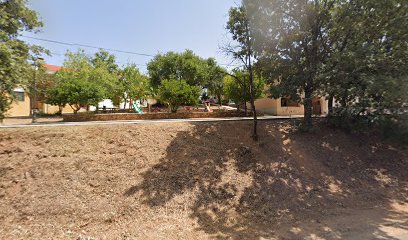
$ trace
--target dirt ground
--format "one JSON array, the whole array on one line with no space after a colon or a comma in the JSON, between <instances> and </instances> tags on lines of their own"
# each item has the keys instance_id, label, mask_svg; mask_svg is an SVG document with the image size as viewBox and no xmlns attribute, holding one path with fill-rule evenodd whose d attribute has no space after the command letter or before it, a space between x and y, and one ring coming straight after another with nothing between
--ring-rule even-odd
<instances>
[{"instance_id":1,"label":"dirt ground","mask_svg":"<svg viewBox=\"0 0 408 240\"><path fill-rule=\"evenodd\" d=\"M260 141L255 144L249 137L251 122L191 123L169 123L138 125L60 127L0 130L0 239L393 239L408 239L408 151L382 143L374 137L356 136L333 130L323 125L314 133L294 133L287 121L263 121L259 125Z\"/></svg>"}]
</instances>

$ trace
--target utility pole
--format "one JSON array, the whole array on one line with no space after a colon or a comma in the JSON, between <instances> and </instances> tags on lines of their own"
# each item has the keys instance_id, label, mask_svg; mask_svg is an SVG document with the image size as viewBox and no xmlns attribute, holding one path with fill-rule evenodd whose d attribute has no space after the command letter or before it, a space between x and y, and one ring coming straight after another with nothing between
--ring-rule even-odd
<instances>
[{"instance_id":1,"label":"utility pole","mask_svg":"<svg viewBox=\"0 0 408 240\"><path fill-rule=\"evenodd\" d=\"M37 115L38 111L37 106L37 74L38 68L39 70L38 64L42 64L44 59L42 58L37 58L34 62L34 72L33 87L34 97L33 95L32 113L32 123L37 123Z\"/></svg>"},{"instance_id":2,"label":"utility pole","mask_svg":"<svg viewBox=\"0 0 408 240\"><path fill-rule=\"evenodd\" d=\"M34 64L34 71L33 88L34 94L33 98L32 111L32 123L37 123L37 111L36 107L37 99L36 79L37 69L37 61L35 61Z\"/></svg>"}]
</instances>

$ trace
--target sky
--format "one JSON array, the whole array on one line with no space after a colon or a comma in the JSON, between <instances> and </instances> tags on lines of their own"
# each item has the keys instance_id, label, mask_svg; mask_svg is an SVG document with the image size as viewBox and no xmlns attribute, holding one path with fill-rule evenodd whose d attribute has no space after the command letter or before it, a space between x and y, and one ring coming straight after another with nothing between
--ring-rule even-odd
<instances>
[{"instance_id":1,"label":"sky","mask_svg":"<svg viewBox=\"0 0 408 240\"><path fill-rule=\"evenodd\" d=\"M44 25L40 33L23 33L23 36L32 37L73 44L79 44L152 55L169 51L181 52L186 49L190 49L203 58L215 57L220 64L230 64L232 60L220 51L219 46L231 40L225 29L229 8L236 5L237 0L114 0L29 0L29 6L38 12ZM62 66L66 50L75 51L79 48L85 49L88 54L96 53L97 49L59 44L21 37L25 41L31 44L41 45L51 51L52 56L45 57L46 63ZM145 73L146 65L152 57L113 52L117 57L118 65L130 63L138 64L139 68Z\"/></svg>"}]
</instances>

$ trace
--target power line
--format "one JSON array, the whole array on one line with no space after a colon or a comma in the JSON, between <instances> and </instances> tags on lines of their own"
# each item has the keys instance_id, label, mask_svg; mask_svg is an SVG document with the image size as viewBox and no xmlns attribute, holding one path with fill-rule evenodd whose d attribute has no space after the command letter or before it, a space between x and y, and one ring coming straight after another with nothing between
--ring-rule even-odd
<instances>
[{"instance_id":1,"label":"power line","mask_svg":"<svg viewBox=\"0 0 408 240\"><path fill-rule=\"evenodd\" d=\"M134 55L149 57L155 57L155 55L151 54L134 52L130 51L121 50L115 49L105 48L96 46L81 44L75 43L71 43L53 40L47 39L42 38L32 37L21 35L21 37L47 42L53 43L70 46L76 46L88 48L97 49L102 49L108 51L116 52ZM229 67L235 66L236 67L240 65L235 65L231 63L227 64L223 63L218 63L218 65ZM143 64L135 64L138 65L145 65ZM57 53L56 55L62 55L58 53Z\"/></svg>"},{"instance_id":2,"label":"power line","mask_svg":"<svg viewBox=\"0 0 408 240\"><path fill-rule=\"evenodd\" d=\"M40 38L35 37L31 37L22 35L21 37L38 40L41 41L54 43L63 45L72 46L76 46L88 48L99 49L103 49L103 50L116 52L129 54L143 56L149 57L153 57L155 56L150 54L140 53L134 52L121 50L115 49L106 48L95 46L87 45L83 44L71 43L53 40Z\"/></svg>"}]
</instances>

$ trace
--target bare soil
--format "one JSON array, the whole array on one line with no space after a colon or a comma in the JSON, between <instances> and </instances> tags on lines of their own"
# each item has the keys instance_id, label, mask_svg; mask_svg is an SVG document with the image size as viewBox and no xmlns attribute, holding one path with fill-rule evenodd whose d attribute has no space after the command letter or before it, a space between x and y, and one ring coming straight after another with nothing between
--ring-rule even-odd
<instances>
[{"instance_id":1,"label":"bare soil","mask_svg":"<svg viewBox=\"0 0 408 240\"><path fill-rule=\"evenodd\" d=\"M384 143L373 137L352 135L331 129L321 124L315 133L299 133L294 131L288 121L274 122L260 122L260 142L254 143L249 136L251 122L191 123L175 123L134 125L0 129L0 239L408 239L408 152Z\"/></svg>"}]
</instances>

